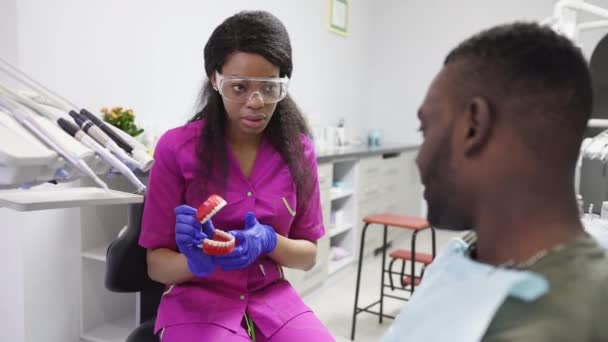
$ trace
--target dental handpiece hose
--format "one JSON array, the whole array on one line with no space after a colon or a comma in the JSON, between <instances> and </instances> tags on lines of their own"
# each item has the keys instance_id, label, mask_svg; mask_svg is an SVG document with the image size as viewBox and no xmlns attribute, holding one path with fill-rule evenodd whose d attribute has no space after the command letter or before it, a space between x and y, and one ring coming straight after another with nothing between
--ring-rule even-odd
<instances>
[{"instance_id":1,"label":"dental handpiece hose","mask_svg":"<svg viewBox=\"0 0 608 342\"><path fill-rule=\"evenodd\" d=\"M109 188L82 159L68 152L59 142L52 138L46 130L42 127L25 112L20 108L9 101L5 98L0 97L0 106L5 108L24 126L48 146L85 175L91 178L96 183L105 190L109 190Z\"/></svg>"},{"instance_id":2,"label":"dental handpiece hose","mask_svg":"<svg viewBox=\"0 0 608 342\"><path fill-rule=\"evenodd\" d=\"M128 153L132 153L133 147L130 145L109 127L102 121L94 115L85 109L81 109L80 114L89 120L98 127L120 147Z\"/></svg>"},{"instance_id":3,"label":"dental handpiece hose","mask_svg":"<svg viewBox=\"0 0 608 342\"><path fill-rule=\"evenodd\" d=\"M99 155L107 162L129 180L137 189L137 193L143 194L147 191L146 187L125 164L108 151L107 149L102 146L75 125L65 119L61 118L56 121L62 129L79 141L96 152Z\"/></svg>"},{"instance_id":4,"label":"dental handpiece hose","mask_svg":"<svg viewBox=\"0 0 608 342\"><path fill-rule=\"evenodd\" d=\"M36 102L67 112L73 110L82 114L94 117L95 116L83 108L77 106L65 98L49 89L25 73L4 60L0 57L0 71L39 94L32 99ZM141 149L137 141L128 136L121 136L100 120L91 121L101 127L99 131L108 131L107 137L130 154L123 153L113 146L108 147L114 154L119 155L123 161L132 160L128 163L145 172L149 171L153 164L154 160L147 152L147 148ZM56 121L58 117L54 117L51 121Z\"/></svg>"},{"instance_id":5,"label":"dental handpiece hose","mask_svg":"<svg viewBox=\"0 0 608 342\"><path fill-rule=\"evenodd\" d=\"M70 111L69 114L83 131L97 141L98 143L107 148L113 153L121 160L125 163L129 164L137 168L142 169L143 167L139 162L131 157L111 139L98 127L88 120L82 115L74 111Z\"/></svg>"},{"instance_id":6,"label":"dental handpiece hose","mask_svg":"<svg viewBox=\"0 0 608 342\"><path fill-rule=\"evenodd\" d=\"M131 153L134 148L94 115L82 107L78 107L67 99L55 93L17 68L1 58L0 59L0 71L3 71L14 79L32 89L44 97L46 96L47 104L66 111L74 110L76 111L80 110L80 114L86 117L99 127L101 131L105 132L107 137L127 152Z\"/></svg>"}]
</instances>

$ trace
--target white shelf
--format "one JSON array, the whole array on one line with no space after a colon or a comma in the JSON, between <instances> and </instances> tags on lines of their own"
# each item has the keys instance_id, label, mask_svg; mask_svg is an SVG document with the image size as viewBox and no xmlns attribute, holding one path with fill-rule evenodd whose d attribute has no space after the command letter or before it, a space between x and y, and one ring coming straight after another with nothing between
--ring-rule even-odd
<instances>
[{"instance_id":1,"label":"white shelf","mask_svg":"<svg viewBox=\"0 0 608 342\"><path fill-rule=\"evenodd\" d=\"M342 189L332 188L331 191L331 200L333 201L345 198L353 195L355 191L347 189Z\"/></svg>"},{"instance_id":2,"label":"white shelf","mask_svg":"<svg viewBox=\"0 0 608 342\"><path fill-rule=\"evenodd\" d=\"M342 225L332 225L329 230L329 234L331 238L332 237L339 235L343 233L351 230L354 226L353 224L344 224Z\"/></svg>"},{"instance_id":3,"label":"white shelf","mask_svg":"<svg viewBox=\"0 0 608 342\"><path fill-rule=\"evenodd\" d=\"M329 266L329 271L328 269L329 274L332 274L350 265L354 260L355 259L351 256L335 261L330 261Z\"/></svg>"},{"instance_id":4,"label":"white shelf","mask_svg":"<svg viewBox=\"0 0 608 342\"><path fill-rule=\"evenodd\" d=\"M93 330L83 333L82 340L92 342L124 342L128 336L136 327L135 315L131 315L121 319L107 323L93 329Z\"/></svg>"},{"instance_id":5,"label":"white shelf","mask_svg":"<svg viewBox=\"0 0 608 342\"><path fill-rule=\"evenodd\" d=\"M107 246L103 246L105 247L100 247L87 250L82 253L82 257L93 260L104 262L106 261Z\"/></svg>"},{"instance_id":6,"label":"white shelf","mask_svg":"<svg viewBox=\"0 0 608 342\"><path fill-rule=\"evenodd\" d=\"M57 209L88 206L115 205L138 203L143 203L143 196L115 190L105 190L100 188L88 187L79 187L75 188L68 188L37 190L6 190L0 191L0 207L5 207L19 211L26 211L52 209Z\"/></svg>"}]
</instances>

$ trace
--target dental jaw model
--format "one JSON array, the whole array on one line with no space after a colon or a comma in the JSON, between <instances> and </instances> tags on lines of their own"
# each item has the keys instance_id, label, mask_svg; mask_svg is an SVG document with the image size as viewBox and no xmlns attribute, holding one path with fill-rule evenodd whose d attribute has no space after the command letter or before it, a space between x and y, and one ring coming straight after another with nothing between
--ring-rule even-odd
<instances>
[{"instance_id":1,"label":"dental jaw model","mask_svg":"<svg viewBox=\"0 0 608 342\"><path fill-rule=\"evenodd\" d=\"M213 237L204 239L201 247L206 254L216 256L226 255L232 252L235 246L235 238L231 234L215 228ZM196 213L196 218L202 225L207 221L227 204L224 199L217 195L212 195L199 207Z\"/></svg>"}]
</instances>

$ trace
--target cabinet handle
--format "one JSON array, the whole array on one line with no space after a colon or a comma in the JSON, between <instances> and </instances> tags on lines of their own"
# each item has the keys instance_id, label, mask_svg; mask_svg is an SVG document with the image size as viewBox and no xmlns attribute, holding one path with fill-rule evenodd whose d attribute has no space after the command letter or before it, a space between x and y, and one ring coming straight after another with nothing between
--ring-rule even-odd
<instances>
[{"instance_id":1,"label":"cabinet handle","mask_svg":"<svg viewBox=\"0 0 608 342\"><path fill-rule=\"evenodd\" d=\"M394 152L390 153L386 153L382 155L383 160L384 159L387 159L396 158L400 156L402 154L399 152Z\"/></svg>"}]
</instances>

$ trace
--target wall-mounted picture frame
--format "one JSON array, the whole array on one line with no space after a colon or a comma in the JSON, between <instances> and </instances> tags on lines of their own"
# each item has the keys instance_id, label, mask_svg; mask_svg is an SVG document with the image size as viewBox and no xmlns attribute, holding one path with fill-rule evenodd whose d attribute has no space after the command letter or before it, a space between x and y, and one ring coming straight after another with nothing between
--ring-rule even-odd
<instances>
[{"instance_id":1,"label":"wall-mounted picture frame","mask_svg":"<svg viewBox=\"0 0 608 342\"><path fill-rule=\"evenodd\" d=\"M328 0L329 4L329 29L330 31L343 36L349 36L349 4L350 0Z\"/></svg>"}]
</instances>

